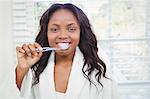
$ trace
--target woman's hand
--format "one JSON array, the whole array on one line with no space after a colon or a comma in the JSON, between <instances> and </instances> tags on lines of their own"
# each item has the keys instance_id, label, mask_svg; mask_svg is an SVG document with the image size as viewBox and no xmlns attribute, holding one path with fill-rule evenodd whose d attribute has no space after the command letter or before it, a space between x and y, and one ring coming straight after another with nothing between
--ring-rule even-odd
<instances>
[{"instance_id":1,"label":"woman's hand","mask_svg":"<svg viewBox=\"0 0 150 99\"><path fill-rule=\"evenodd\" d=\"M28 69L38 61L40 60L38 59L40 59L42 55L42 51L40 52L39 52L35 49L41 49L42 47L37 43L33 43L35 44L23 44L21 47L17 46L16 49L18 63L17 67L21 68L22 69Z\"/></svg>"},{"instance_id":2,"label":"woman's hand","mask_svg":"<svg viewBox=\"0 0 150 99\"><path fill-rule=\"evenodd\" d=\"M16 49L18 64L16 68L16 83L18 88L20 89L21 87L22 82L24 77L28 71L30 67L34 65L35 63L39 61L42 55L42 50L41 52L36 50L37 49L41 49L41 46L37 43L33 43L35 44L30 44L26 45L28 44L23 44L21 47L17 46Z\"/></svg>"}]
</instances>

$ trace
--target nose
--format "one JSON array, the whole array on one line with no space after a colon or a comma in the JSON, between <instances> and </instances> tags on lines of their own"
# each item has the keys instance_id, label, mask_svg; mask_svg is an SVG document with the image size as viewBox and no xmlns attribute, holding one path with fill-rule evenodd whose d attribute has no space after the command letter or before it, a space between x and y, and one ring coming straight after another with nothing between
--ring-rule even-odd
<instances>
[{"instance_id":1,"label":"nose","mask_svg":"<svg viewBox=\"0 0 150 99\"><path fill-rule=\"evenodd\" d=\"M62 30L59 35L58 38L61 39L67 39L68 37L68 35L67 31L63 30Z\"/></svg>"}]
</instances>

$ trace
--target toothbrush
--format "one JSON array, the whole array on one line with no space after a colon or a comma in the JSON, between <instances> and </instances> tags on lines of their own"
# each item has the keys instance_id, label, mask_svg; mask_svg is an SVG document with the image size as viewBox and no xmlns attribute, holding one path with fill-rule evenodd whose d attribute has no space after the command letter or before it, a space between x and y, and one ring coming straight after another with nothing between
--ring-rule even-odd
<instances>
[{"instance_id":1,"label":"toothbrush","mask_svg":"<svg viewBox=\"0 0 150 99\"><path fill-rule=\"evenodd\" d=\"M43 47L42 50L44 52L48 51L59 50L57 48L45 47Z\"/></svg>"},{"instance_id":2,"label":"toothbrush","mask_svg":"<svg viewBox=\"0 0 150 99\"><path fill-rule=\"evenodd\" d=\"M60 45L59 43L59 48L46 47L44 47L41 49L35 49L39 52L40 51L44 52L48 51L61 50L65 50L69 48L69 46L70 45L61 43Z\"/></svg>"},{"instance_id":3,"label":"toothbrush","mask_svg":"<svg viewBox=\"0 0 150 99\"><path fill-rule=\"evenodd\" d=\"M40 49L37 48L36 51L38 52L42 52L40 51L44 52L49 51L59 50L56 48L48 47L44 47Z\"/></svg>"}]
</instances>

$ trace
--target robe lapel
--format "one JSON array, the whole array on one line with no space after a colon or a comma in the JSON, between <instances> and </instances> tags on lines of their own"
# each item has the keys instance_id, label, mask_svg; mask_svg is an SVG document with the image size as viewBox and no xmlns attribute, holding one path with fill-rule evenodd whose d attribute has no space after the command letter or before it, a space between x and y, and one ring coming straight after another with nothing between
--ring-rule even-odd
<instances>
[{"instance_id":1,"label":"robe lapel","mask_svg":"<svg viewBox=\"0 0 150 99\"><path fill-rule=\"evenodd\" d=\"M54 52L52 52L48 62L47 66L43 72L40 76L40 80L39 85L41 95L41 99L56 99L55 92L54 77Z\"/></svg>"},{"instance_id":2,"label":"robe lapel","mask_svg":"<svg viewBox=\"0 0 150 99\"><path fill-rule=\"evenodd\" d=\"M76 51L73 62L72 67L71 73L69 79L67 91L66 93L68 97L68 99L70 98L74 99L78 99L83 88L86 81L86 80L83 75L82 71L83 63L84 65L83 55L80 50L81 49L77 48Z\"/></svg>"},{"instance_id":3,"label":"robe lapel","mask_svg":"<svg viewBox=\"0 0 150 99\"><path fill-rule=\"evenodd\" d=\"M75 54L73 61L72 67L70 75L68 84L66 94L65 92L66 96L66 99L78 99L83 88L86 80L83 75L82 71L83 63L84 63L83 59L83 55L79 49L80 48L77 48ZM54 80L54 52L52 52L47 66L43 72L40 76L39 87L41 95L41 99L56 99Z\"/></svg>"}]
</instances>

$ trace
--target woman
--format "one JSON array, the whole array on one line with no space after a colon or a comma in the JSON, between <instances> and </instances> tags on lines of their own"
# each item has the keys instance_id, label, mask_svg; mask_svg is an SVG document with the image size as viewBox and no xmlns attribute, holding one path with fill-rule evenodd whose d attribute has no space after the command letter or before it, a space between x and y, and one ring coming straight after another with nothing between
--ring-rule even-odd
<instances>
[{"instance_id":1,"label":"woman","mask_svg":"<svg viewBox=\"0 0 150 99\"><path fill-rule=\"evenodd\" d=\"M108 75L106 70L107 64L104 63L102 59L100 59L101 55L102 55L97 46L97 41L95 36L91 29L91 27L88 19L81 9L72 4L53 4L42 16L40 22L40 31L36 39L36 43L32 44L24 44L20 47L16 47L17 54L18 64L16 68L16 82L17 86L20 90L21 98L32 99L116 99L114 91L112 91L113 83L110 76ZM37 51L37 49L42 49L42 47L48 46L58 48L63 44L68 46L68 49L63 49L47 52Z\"/></svg>"}]
</instances>

